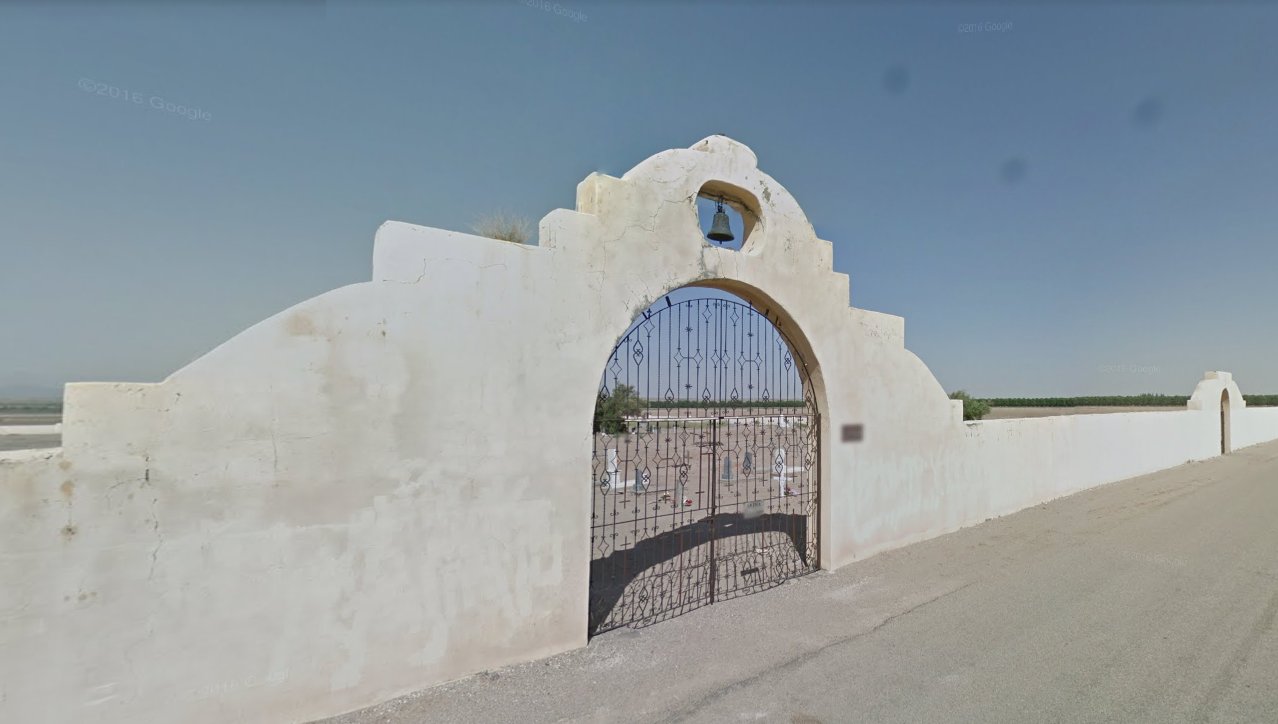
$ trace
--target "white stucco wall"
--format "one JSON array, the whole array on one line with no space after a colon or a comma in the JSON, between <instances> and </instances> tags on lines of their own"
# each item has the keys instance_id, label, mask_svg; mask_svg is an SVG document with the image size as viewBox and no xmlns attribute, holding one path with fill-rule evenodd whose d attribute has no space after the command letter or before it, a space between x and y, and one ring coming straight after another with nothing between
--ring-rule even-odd
<instances>
[{"instance_id":1,"label":"white stucco wall","mask_svg":"<svg viewBox=\"0 0 1278 724\"><path fill-rule=\"evenodd\" d=\"M1278 407L1265 407L1261 408L1249 408L1232 411L1232 443L1233 449L1244 447L1278 439Z\"/></svg>"},{"instance_id":2,"label":"white stucco wall","mask_svg":"<svg viewBox=\"0 0 1278 724\"><path fill-rule=\"evenodd\" d=\"M719 136L651 157L619 179L593 174L579 185L576 211L556 210L541 220L538 247L389 222L376 233L372 281L333 290L262 321L159 384L75 384L67 386L62 450L0 462L0 721L286 721L322 717L505 663L533 659L585 644L589 551L591 421L597 386L608 352L636 315L667 292L691 284L711 285L742 295L777 319L809 365L822 418L821 563L828 568L1087 487L1219 454L1219 393L1233 381L1209 374L1186 411L966 423L924 364L905 348L902 318L849 307L849 278L832 270L832 253L785 189L759 170L750 149ZM760 217L740 253L711 246L700 237L694 196L704 187ZM1234 448L1278 437L1278 416L1236 405L1231 412ZM864 424L864 442L839 443L839 425Z\"/></svg>"}]
</instances>

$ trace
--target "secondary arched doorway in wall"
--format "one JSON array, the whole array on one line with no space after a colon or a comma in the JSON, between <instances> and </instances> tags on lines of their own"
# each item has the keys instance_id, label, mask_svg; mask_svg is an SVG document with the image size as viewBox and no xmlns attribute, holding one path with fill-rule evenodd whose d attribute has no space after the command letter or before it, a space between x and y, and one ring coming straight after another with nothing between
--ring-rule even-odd
<instances>
[{"instance_id":1,"label":"secondary arched doorway in wall","mask_svg":"<svg viewBox=\"0 0 1278 724\"><path fill-rule=\"evenodd\" d=\"M1230 440L1230 402L1228 390L1222 390L1220 406L1220 430L1221 452L1222 455L1230 452L1231 443Z\"/></svg>"},{"instance_id":2,"label":"secondary arched doorway in wall","mask_svg":"<svg viewBox=\"0 0 1278 724\"><path fill-rule=\"evenodd\" d=\"M768 314L729 294L701 289L682 289L661 300L637 319L611 352L605 366L594 421L589 632L648 625L715 602L767 589L818 568L820 421L807 365Z\"/></svg>"}]
</instances>

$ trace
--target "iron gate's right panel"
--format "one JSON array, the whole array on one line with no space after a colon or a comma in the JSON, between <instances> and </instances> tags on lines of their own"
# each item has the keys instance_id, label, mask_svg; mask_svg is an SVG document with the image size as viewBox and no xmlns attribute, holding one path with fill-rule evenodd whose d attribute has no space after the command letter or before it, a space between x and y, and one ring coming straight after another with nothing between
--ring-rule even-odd
<instances>
[{"instance_id":1,"label":"iron gate's right panel","mask_svg":"<svg viewBox=\"0 0 1278 724\"><path fill-rule=\"evenodd\" d=\"M644 626L710 603L765 589L817 569L820 421L807 384L807 370L779 330L764 314L746 304L726 299L702 298L671 304L659 303L632 326L609 357L595 413L589 628L591 633L623 626Z\"/></svg>"}]
</instances>

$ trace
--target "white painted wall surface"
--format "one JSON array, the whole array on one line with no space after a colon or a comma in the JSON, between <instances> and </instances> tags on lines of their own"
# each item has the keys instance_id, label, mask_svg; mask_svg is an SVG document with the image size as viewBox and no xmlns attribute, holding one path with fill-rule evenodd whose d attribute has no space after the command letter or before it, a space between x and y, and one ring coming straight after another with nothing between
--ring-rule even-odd
<instances>
[{"instance_id":1,"label":"white painted wall surface","mask_svg":"<svg viewBox=\"0 0 1278 724\"><path fill-rule=\"evenodd\" d=\"M1233 410L1232 415L1232 442L1234 450L1244 447L1278 439L1278 407L1265 407L1253 408L1249 407L1241 410Z\"/></svg>"},{"instance_id":2,"label":"white painted wall surface","mask_svg":"<svg viewBox=\"0 0 1278 724\"><path fill-rule=\"evenodd\" d=\"M634 317L667 292L692 283L723 288L771 311L808 363L822 417L822 565L828 568L1083 488L1218 454L1219 394L1232 380L1208 375L1186 411L966 423L923 362L905 348L902 318L848 307L849 277L833 272L831 251L784 188L758 170L750 149L723 137L711 137L688 149L660 152L619 179L593 174L578 186L577 211L557 210L543 218L536 248L391 222L376 233L372 281L330 291L257 324L159 384L74 384L66 387L62 450L0 458L0 721L170 722L297 721L334 714L495 666L541 657L585 644L589 551L591 423L597 385L608 353ZM713 247L701 239L694 198L703 187L748 207L761 218L740 252ZM1232 410L1234 447L1278 437L1278 417L1238 405ZM865 425L865 441L845 445L836 433L846 422Z\"/></svg>"}]
</instances>

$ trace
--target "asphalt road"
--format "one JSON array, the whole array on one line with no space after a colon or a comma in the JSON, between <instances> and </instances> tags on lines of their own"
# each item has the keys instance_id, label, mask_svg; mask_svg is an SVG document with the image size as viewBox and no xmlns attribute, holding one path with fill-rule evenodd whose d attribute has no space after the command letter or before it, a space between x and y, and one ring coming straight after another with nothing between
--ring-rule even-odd
<instances>
[{"instance_id":1,"label":"asphalt road","mask_svg":"<svg viewBox=\"0 0 1278 724\"><path fill-rule=\"evenodd\" d=\"M1100 722L1276 722L1278 710L1278 442L1103 487L850 565L833 574L817 573L764 593L708 607L646 629L616 631L597 637L584 649L439 686L336 719L331 722L667 722Z\"/></svg>"},{"instance_id":2,"label":"asphalt road","mask_svg":"<svg viewBox=\"0 0 1278 724\"><path fill-rule=\"evenodd\" d=\"M61 443L61 434L41 434L39 435L0 435L0 451L38 449L59 447Z\"/></svg>"}]
</instances>

